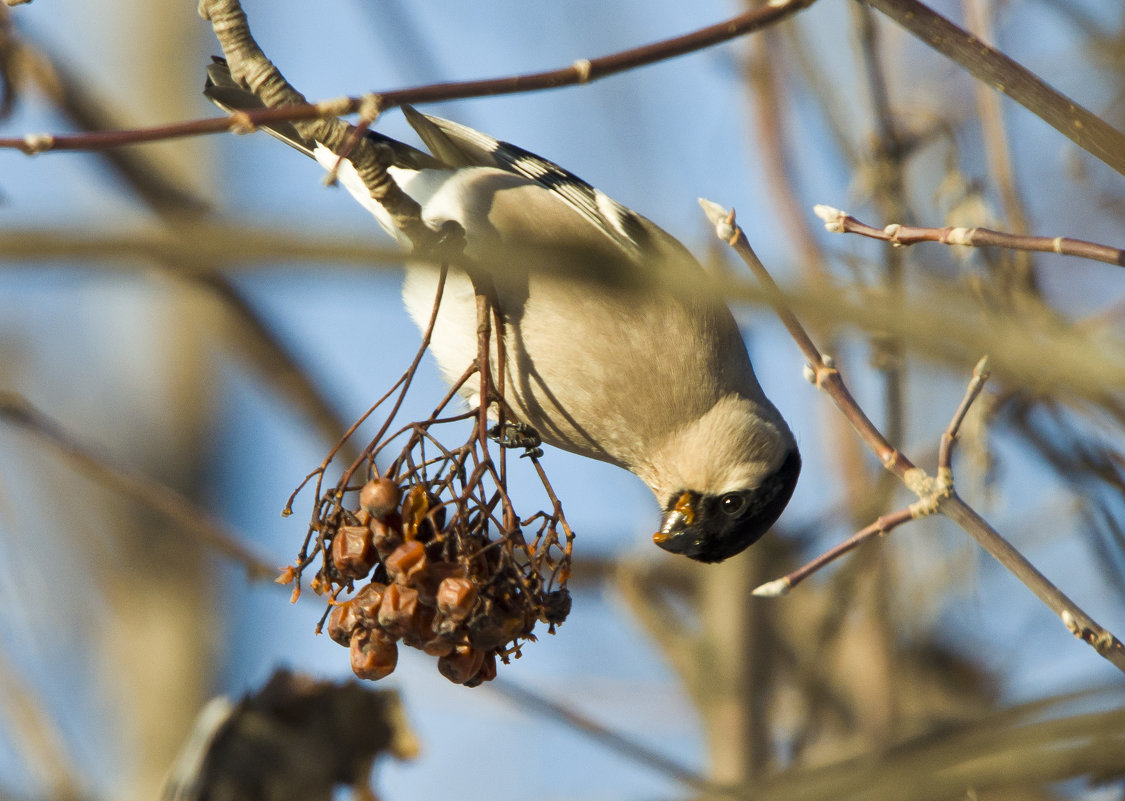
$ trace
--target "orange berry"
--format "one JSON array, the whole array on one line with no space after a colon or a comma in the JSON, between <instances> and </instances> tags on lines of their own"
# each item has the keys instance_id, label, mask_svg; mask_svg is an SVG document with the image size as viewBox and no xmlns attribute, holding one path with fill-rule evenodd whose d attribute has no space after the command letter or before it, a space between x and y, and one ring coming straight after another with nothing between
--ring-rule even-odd
<instances>
[{"instance_id":1,"label":"orange berry","mask_svg":"<svg viewBox=\"0 0 1125 801\"><path fill-rule=\"evenodd\" d=\"M391 637L402 637L411 627L414 616L418 607L418 592L412 588L397 584L393 584L388 586L384 593L378 614L378 626Z\"/></svg>"},{"instance_id":2,"label":"orange berry","mask_svg":"<svg viewBox=\"0 0 1125 801\"><path fill-rule=\"evenodd\" d=\"M376 519L381 518L389 512L397 508L401 497L401 493L395 482L387 477L369 480L361 489L359 495L359 506L366 511Z\"/></svg>"},{"instance_id":3,"label":"orange berry","mask_svg":"<svg viewBox=\"0 0 1125 801\"><path fill-rule=\"evenodd\" d=\"M388 573L396 582L407 585L411 584L416 576L427 568L428 561L424 545L416 540L410 540L401 544L386 558L384 563Z\"/></svg>"},{"instance_id":4,"label":"orange berry","mask_svg":"<svg viewBox=\"0 0 1125 801\"><path fill-rule=\"evenodd\" d=\"M384 678L392 673L397 665L398 651L397 646L394 642L365 629L356 629L350 640L350 661L353 672L359 679L376 680Z\"/></svg>"},{"instance_id":5,"label":"orange berry","mask_svg":"<svg viewBox=\"0 0 1125 801\"><path fill-rule=\"evenodd\" d=\"M481 668L484 661L484 652L467 645L456 645L452 652L438 659L438 671L453 683L462 684L474 678Z\"/></svg>"},{"instance_id":6,"label":"orange berry","mask_svg":"<svg viewBox=\"0 0 1125 801\"><path fill-rule=\"evenodd\" d=\"M333 562L340 574L347 579L357 579L365 577L374 566L376 554L372 538L372 531L366 526L341 526L337 531L332 542L332 556Z\"/></svg>"}]
</instances>

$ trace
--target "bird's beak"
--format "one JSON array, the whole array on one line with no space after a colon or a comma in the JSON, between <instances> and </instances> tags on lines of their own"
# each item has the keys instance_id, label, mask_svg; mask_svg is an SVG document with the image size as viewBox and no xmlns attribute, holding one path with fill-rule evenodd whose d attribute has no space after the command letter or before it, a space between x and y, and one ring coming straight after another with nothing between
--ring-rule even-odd
<instances>
[{"instance_id":1,"label":"bird's beak","mask_svg":"<svg viewBox=\"0 0 1125 801\"><path fill-rule=\"evenodd\" d=\"M671 509L664 515L660 529L653 537L653 541L662 547L674 537L682 532L694 522L696 514L692 494L688 492L683 492Z\"/></svg>"}]
</instances>

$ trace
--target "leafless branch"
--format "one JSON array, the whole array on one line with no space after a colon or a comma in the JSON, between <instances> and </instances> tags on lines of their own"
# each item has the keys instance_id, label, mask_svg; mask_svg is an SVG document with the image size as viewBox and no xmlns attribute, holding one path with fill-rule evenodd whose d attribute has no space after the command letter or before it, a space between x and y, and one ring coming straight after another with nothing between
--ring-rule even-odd
<instances>
[{"instance_id":1,"label":"leafless branch","mask_svg":"<svg viewBox=\"0 0 1125 801\"><path fill-rule=\"evenodd\" d=\"M492 689L524 710L558 721L597 743L639 764L652 769L694 789L714 793L722 793L721 787L671 758L646 747L576 711L568 705L564 705L509 681L492 685Z\"/></svg>"},{"instance_id":2,"label":"leafless branch","mask_svg":"<svg viewBox=\"0 0 1125 801\"><path fill-rule=\"evenodd\" d=\"M1011 234L978 227L945 227L941 228L910 226L892 223L880 229L862 222L847 213L826 205L816 205L813 210L824 221L826 230L836 233L852 233L888 242L901 248L923 242L936 242L947 245L958 245L976 247L999 247L1029 251L1048 252L1078 257L1125 267L1125 250L1068 237L1051 237Z\"/></svg>"},{"instance_id":3,"label":"leafless branch","mask_svg":"<svg viewBox=\"0 0 1125 801\"><path fill-rule=\"evenodd\" d=\"M75 467L95 480L149 508L155 509L177 523L183 530L224 556L243 566L251 580L272 580L277 574L277 570L241 544L237 535L224 523L171 488L125 466L116 464L107 456L84 444L30 404L25 398L12 393L0 392L0 420L28 432L63 456Z\"/></svg>"},{"instance_id":4,"label":"leafless branch","mask_svg":"<svg viewBox=\"0 0 1125 801\"><path fill-rule=\"evenodd\" d=\"M968 71L977 79L1002 92L1032 112L1082 148L1118 172L1125 174L1125 134L1115 129L1099 117L1051 87L1043 80L1004 54L981 41L917 0L862 0L888 16L919 39Z\"/></svg>"},{"instance_id":5,"label":"leafless branch","mask_svg":"<svg viewBox=\"0 0 1125 801\"><path fill-rule=\"evenodd\" d=\"M311 104L293 97L285 107L263 109L223 118L196 120L142 129L70 135L30 134L23 137L0 137L0 149L17 149L30 155L53 150L94 150L188 136L203 135L229 131L240 132L277 122L301 122L359 112L366 105L380 112L400 105L543 90L581 84L720 44L776 23L810 6L816 0L779 0L690 33L601 57L576 60L571 66L543 72L489 79L433 84Z\"/></svg>"},{"instance_id":6,"label":"leafless branch","mask_svg":"<svg viewBox=\"0 0 1125 801\"><path fill-rule=\"evenodd\" d=\"M728 242L767 289L771 304L808 361L815 385L825 391L888 470L898 476L909 489L919 496L921 502L959 525L1061 618L1065 626L1077 637L1091 645L1101 655L1125 673L1125 647L1118 638L1095 621L1042 574L975 511L954 492L951 475L940 473L936 480L891 446L862 410L846 388L837 370L824 359L786 303L775 283L750 246L743 231L735 223L734 214L709 201L700 201L720 240ZM960 410L954 420L959 424Z\"/></svg>"}]
</instances>

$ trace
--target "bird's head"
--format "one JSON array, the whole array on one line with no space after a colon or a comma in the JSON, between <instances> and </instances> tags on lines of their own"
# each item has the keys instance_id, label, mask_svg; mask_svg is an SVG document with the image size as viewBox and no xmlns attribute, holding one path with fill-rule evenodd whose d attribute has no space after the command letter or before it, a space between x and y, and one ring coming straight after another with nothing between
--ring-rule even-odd
<instances>
[{"instance_id":1,"label":"bird's head","mask_svg":"<svg viewBox=\"0 0 1125 801\"><path fill-rule=\"evenodd\" d=\"M703 562L719 562L739 553L760 539L780 516L794 492L802 462L791 432L772 406L766 408L740 398L723 401L701 419L677 433L661 451L662 468L650 483L663 507L662 526L652 539L660 548Z\"/></svg>"}]
</instances>

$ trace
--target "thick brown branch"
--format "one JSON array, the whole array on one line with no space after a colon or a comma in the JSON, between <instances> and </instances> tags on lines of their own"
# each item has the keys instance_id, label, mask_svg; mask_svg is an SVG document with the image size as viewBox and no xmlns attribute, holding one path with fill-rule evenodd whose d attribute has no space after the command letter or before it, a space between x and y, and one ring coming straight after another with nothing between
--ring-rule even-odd
<instances>
[{"instance_id":1,"label":"thick brown branch","mask_svg":"<svg viewBox=\"0 0 1125 801\"><path fill-rule=\"evenodd\" d=\"M1120 173L1125 174L1125 135L1094 114L1052 88L1040 78L1012 59L981 41L917 0L862 0L890 17L918 38L971 73L976 78L1012 98L1084 149Z\"/></svg>"}]
</instances>

